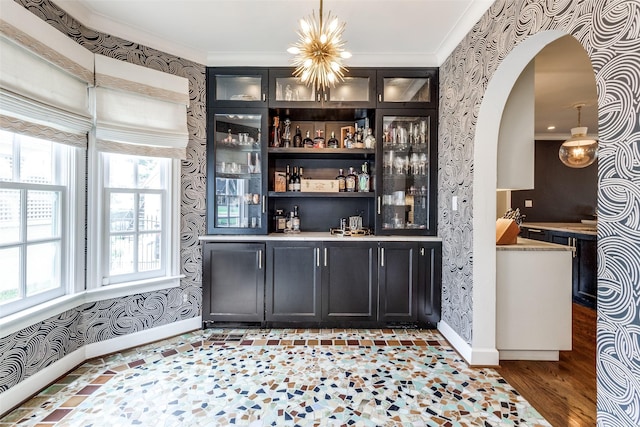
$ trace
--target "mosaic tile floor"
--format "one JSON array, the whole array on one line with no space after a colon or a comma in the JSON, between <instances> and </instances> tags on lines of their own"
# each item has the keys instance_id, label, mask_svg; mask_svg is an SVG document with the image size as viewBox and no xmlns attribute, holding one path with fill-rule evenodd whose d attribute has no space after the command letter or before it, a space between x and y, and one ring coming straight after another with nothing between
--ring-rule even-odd
<instances>
[{"instance_id":1,"label":"mosaic tile floor","mask_svg":"<svg viewBox=\"0 0 640 427\"><path fill-rule=\"evenodd\" d=\"M324 330L275 330L209 329L197 331L123 352L88 361L0 420L0 426L224 426L229 425L274 426L550 426L537 411L492 369L469 368L436 330Z\"/></svg>"}]
</instances>

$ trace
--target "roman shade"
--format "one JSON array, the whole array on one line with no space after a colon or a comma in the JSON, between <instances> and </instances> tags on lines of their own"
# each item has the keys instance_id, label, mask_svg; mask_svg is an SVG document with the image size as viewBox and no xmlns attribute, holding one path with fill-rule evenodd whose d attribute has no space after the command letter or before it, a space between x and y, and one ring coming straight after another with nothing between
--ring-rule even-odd
<instances>
[{"instance_id":1,"label":"roman shade","mask_svg":"<svg viewBox=\"0 0 640 427\"><path fill-rule=\"evenodd\" d=\"M17 3L3 2L0 20L0 129L85 148L87 144L87 134L94 123L88 88L94 84L94 55L36 16Z\"/></svg>"},{"instance_id":2,"label":"roman shade","mask_svg":"<svg viewBox=\"0 0 640 427\"><path fill-rule=\"evenodd\" d=\"M95 73L96 131L96 148L100 151L114 152L135 155L163 157L184 159L186 155L186 146L188 142L187 118L186 109L189 103L188 79L100 55L95 55Z\"/></svg>"}]
</instances>

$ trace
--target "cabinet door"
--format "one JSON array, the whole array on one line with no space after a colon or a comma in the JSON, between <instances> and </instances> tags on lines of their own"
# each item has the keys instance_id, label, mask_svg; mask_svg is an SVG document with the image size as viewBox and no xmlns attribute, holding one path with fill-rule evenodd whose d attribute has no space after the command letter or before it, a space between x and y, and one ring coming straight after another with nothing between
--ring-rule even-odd
<instances>
[{"instance_id":1,"label":"cabinet door","mask_svg":"<svg viewBox=\"0 0 640 427\"><path fill-rule=\"evenodd\" d=\"M376 78L376 74L375 70L363 69L350 69L346 74L342 81L336 81L334 87L325 88L321 95L324 107L349 108L375 108L376 104L375 94Z\"/></svg>"},{"instance_id":2,"label":"cabinet door","mask_svg":"<svg viewBox=\"0 0 640 427\"><path fill-rule=\"evenodd\" d=\"M378 95L377 104L378 108L436 108L438 100L437 90L438 88L438 72L437 68L426 68L424 69L379 69L377 72L377 87Z\"/></svg>"},{"instance_id":3,"label":"cabinet door","mask_svg":"<svg viewBox=\"0 0 640 427\"><path fill-rule=\"evenodd\" d=\"M266 305L266 321L280 321L291 322L310 321L317 322L321 320L320 305L320 271L321 242L270 242L267 246L267 262Z\"/></svg>"},{"instance_id":4,"label":"cabinet door","mask_svg":"<svg viewBox=\"0 0 640 427\"><path fill-rule=\"evenodd\" d=\"M392 110L386 109L376 111L377 134L381 136L377 151L377 168L376 179L377 201L376 234L409 234L436 235L436 175L437 167L435 123L436 119L433 111L423 110Z\"/></svg>"},{"instance_id":5,"label":"cabinet door","mask_svg":"<svg viewBox=\"0 0 640 427\"><path fill-rule=\"evenodd\" d=\"M376 243L352 242L324 242L322 258L322 303L323 321L333 324L341 322L375 321L377 316L377 247Z\"/></svg>"},{"instance_id":6,"label":"cabinet door","mask_svg":"<svg viewBox=\"0 0 640 427\"><path fill-rule=\"evenodd\" d=\"M308 86L301 82L299 78L293 76L293 68L273 68L269 70L269 108L321 108L321 95L313 85Z\"/></svg>"},{"instance_id":7,"label":"cabinet door","mask_svg":"<svg viewBox=\"0 0 640 427\"><path fill-rule=\"evenodd\" d=\"M380 244L378 277L379 291L379 321L383 323L392 322L415 322L417 318L418 253L419 249L417 244L384 242Z\"/></svg>"},{"instance_id":8,"label":"cabinet door","mask_svg":"<svg viewBox=\"0 0 640 427\"><path fill-rule=\"evenodd\" d=\"M258 243L205 243L203 249L203 322L231 321L254 322L262 322L264 318L264 244Z\"/></svg>"},{"instance_id":9,"label":"cabinet door","mask_svg":"<svg viewBox=\"0 0 640 427\"><path fill-rule=\"evenodd\" d=\"M592 308L596 308L597 296L597 241L595 239L589 239L576 237L575 243L576 245L576 258L574 258L574 278L573 283L574 287L573 294L575 301Z\"/></svg>"},{"instance_id":10,"label":"cabinet door","mask_svg":"<svg viewBox=\"0 0 640 427\"><path fill-rule=\"evenodd\" d=\"M232 107L267 108L268 70L263 68L257 68L245 67L241 68L209 67L207 70L207 90L208 104L217 107Z\"/></svg>"},{"instance_id":11,"label":"cabinet door","mask_svg":"<svg viewBox=\"0 0 640 427\"><path fill-rule=\"evenodd\" d=\"M442 262L441 249L441 243L425 243L420 245L419 263L418 294L418 321L420 326L435 328L441 317L441 291L442 287L441 278L441 266Z\"/></svg>"},{"instance_id":12,"label":"cabinet door","mask_svg":"<svg viewBox=\"0 0 640 427\"><path fill-rule=\"evenodd\" d=\"M264 178L267 169L266 154L266 145L267 137L265 132L267 115L267 110L234 109L228 108L209 112L209 125L207 148L207 166L208 170L207 191L207 230L209 234L266 234L267 227L266 214L266 182Z\"/></svg>"}]
</instances>

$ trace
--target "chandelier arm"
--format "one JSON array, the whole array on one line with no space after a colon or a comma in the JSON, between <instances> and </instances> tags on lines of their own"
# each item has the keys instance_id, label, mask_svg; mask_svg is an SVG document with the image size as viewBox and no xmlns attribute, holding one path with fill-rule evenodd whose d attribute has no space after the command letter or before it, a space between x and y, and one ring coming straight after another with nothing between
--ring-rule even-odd
<instances>
[{"instance_id":1,"label":"chandelier arm","mask_svg":"<svg viewBox=\"0 0 640 427\"><path fill-rule=\"evenodd\" d=\"M323 29L323 0L320 0L319 17L319 29L321 33Z\"/></svg>"}]
</instances>

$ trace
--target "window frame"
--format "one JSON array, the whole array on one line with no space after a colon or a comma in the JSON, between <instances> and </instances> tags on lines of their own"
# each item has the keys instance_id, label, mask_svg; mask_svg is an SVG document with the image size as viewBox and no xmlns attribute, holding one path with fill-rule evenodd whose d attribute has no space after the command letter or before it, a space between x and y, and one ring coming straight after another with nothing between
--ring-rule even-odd
<instances>
[{"instance_id":1,"label":"window frame","mask_svg":"<svg viewBox=\"0 0 640 427\"><path fill-rule=\"evenodd\" d=\"M109 213L106 198L108 194L105 185L105 161L100 150L96 149L95 144L89 144L89 168L95 172L89 175L88 209L89 213L87 255L87 293L99 295L101 299L112 297L119 297L157 290L178 287L182 276L179 269L180 249L179 234L180 212L180 188L181 160L164 157L167 162L165 178L163 207L165 211L163 219L162 256L164 260L164 271L160 274L132 274L120 277L116 280L109 280ZM144 193L150 190L139 190ZM96 136L90 134L90 138Z\"/></svg>"},{"instance_id":2,"label":"window frame","mask_svg":"<svg viewBox=\"0 0 640 427\"><path fill-rule=\"evenodd\" d=\"M85 168L81 149L42 138L35 138L52 144L51 162L53 167L52 174L55 183L42 183L24 182L20 180L20 169L21 145L19 140L14 139L12 150L14 165L11 181L0 181L0 189L10 189L20 191L21 195L20 223L19 240L0 244L1 248L20 248L20 269L19 298L0 304L0 320L15 315L48 302L84 289L84 251L77 248L84 248L84 227L72 226L76 224L85 224L84 207L85 182L84 177ZM30 246L49 242L60 242L60 259L58 267L60 270L59 283L57 287L30 295L26 294L29 259L27 253ZM57 237L28 238L28 195L30 191L46 191L59 192L59 232ZM12 131L3 131L19 135L24 136Z\"/></svg>"}]
</instances>

